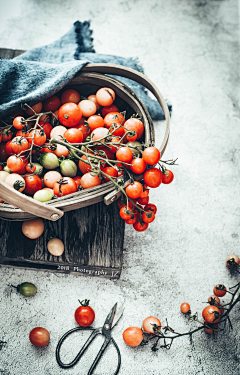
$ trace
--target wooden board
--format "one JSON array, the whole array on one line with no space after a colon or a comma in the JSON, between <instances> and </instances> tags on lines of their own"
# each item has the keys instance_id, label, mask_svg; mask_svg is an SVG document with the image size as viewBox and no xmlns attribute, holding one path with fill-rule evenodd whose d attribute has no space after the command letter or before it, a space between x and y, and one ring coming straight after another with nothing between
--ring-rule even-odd
<instances>
[{"instance_id":1,"label":"wooden board","mask_svg":"<svg viewBox=\"0 0 240 375\"><path fill-rule=\"evenodd\" d=\"M73 211L65 212L64 216L56 222L44 221L45 227L43 235L39 238L35 240L31 240L24 236L21 229L22 222L17 222L7 221L0 219L0 265L5 266L18 267L39 270L46 270L54 272L69 273L73 273L79 275L104 277L114 279L118 279L121 273L125 222L119 217L118 208L116 202L107 207L104 202L100 202L91 206L78 209ZM65 250L61 257L55 257L50 254L47 249L47 244L49 237L55 237L59 238L64 242ZM12 58L21 54L24 51L5 49L0 49L0 58Z\"/></svg>"}]
</instances>

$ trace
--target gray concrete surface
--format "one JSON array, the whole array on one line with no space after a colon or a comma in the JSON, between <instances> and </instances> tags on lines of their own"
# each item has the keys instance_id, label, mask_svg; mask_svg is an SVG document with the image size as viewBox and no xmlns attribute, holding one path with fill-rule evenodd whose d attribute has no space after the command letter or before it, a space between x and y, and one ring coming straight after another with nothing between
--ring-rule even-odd
<instances>
[{"instance_id":1,"label":"gray concrete surface","mask_svg":"<svg viewBox=\"0 0 240 375\"><path fill-rule=\"evenodd\" d=\"M186 336L175 341L170 351L160 350L153 354L149 347L133 349L125 345L122 339L122 331L129 326L141 326L142 320L149 315L158 316L164 325L167 317L170 326L183 333L195 324L189 325L180 313L179 306L184 301L190 302L193 312L198 311L200 316L204 305L215 284L223 283L230 287L239 281L239 275L229 273L225 266L225 258L232 253L239 253L239 183L240 179L239 116L239 15L237 0L159 0L101 1L87 0L51 1L1 0L0 23L0 47L27 49L52 42L66 32L75 20L91 20L96 52L138 57L145 70L146 75L154 81L165 97L172 101L173 109L170 140L164 158L179 158L179 166L172 168L176 178L172 184L151 191L151 201L158 206L157 218L148 231L138 234L130 228L126 230L123 269L120 280L113 282L108 280L5 268L0 268L1 282L0 295L1 339L8 342L0 351L0 375L20 375L41 374L45 375L76 374L86 374L93 355L92 351L72 370L60 370L55 359L55 347L60 336L75 325L73 314L78 304L77 299L89 298L96 313L95 327L101 325L106 314L115 302L125 306L124 315L112 333L121 350L122 362L120 374L142 375L223 375L240 373L239 338L240 310L237 306L232 314L233 331L219 332L215 339L202 332L194 335L194 345L190 345ZM33 347L28 340L28 334L34 326L43 326L50 331L51 341L47 348L40 349ZM34 282L39 290L34 298L28 299L16 294L6 284L17 284L27 280ZM101 375L113 373L116 357L113 349L109 348L107 355L101 362L95 373ZM63 355L66 360L76 352L79 338L66 342ZM164 123L155 122L157 144L160 144Z\"/></svg>"}]
</instances>

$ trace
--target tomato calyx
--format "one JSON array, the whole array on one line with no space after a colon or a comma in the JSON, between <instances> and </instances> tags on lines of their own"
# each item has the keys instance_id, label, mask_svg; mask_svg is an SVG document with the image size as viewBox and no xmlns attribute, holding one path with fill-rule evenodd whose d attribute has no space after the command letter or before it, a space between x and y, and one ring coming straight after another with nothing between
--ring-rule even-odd
<instances>
[{"instance_id":1,"label":"tomato calyx","mask_svg":"<svg viewBox=\"0 0 240 375\"><path fill-rule=\"evenodd\" d=\"M59 183L59 191L62 196L63 193L61 189L62 185L67 185L68 183L68 181L66 180L63 179L65 178L62 178L58 181L56 182Z\"/></svg>"},{"instance_id":2,"label":"tomato calyx","mask_svg":"<svg viewBox=\"0 0 240 375\"><path fill-rule=\"evenodd\" d=\"M86 300L81 300L83 301L78 300L81 306L89 306L89 304L90 300L84 299Z\"/></svg>"},{"instance_id":3,"label":"tomato calyx","mask_svg":"<svg viewBox=\"0 0 240 375\"><path fill-rule=\"evenodd\" d=\"M18 191L19 190L25 186L24 182L20 180L16 180L13 185L14 189Z\"/></svg>"}]
</instances>

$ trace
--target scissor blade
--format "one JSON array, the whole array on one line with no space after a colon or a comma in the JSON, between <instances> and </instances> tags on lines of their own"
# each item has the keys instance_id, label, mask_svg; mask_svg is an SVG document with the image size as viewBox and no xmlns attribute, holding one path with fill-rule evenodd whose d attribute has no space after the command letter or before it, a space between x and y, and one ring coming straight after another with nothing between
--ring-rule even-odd
<instances>
[{"instance_id":1,"label":"scissor blade","mask_svg":"<svg viewBox=\"0 0 240 375\"><path fill-rule=\"evenodd\" d=\"M112 324L112 328L116 325L122 316L123 314L124 308L120 310L115 314L114 319Z\"/></svg>"},{"instance_id":2,"label":"scissor blade","mask_svg":"<svg viewBox=\"0 0 240 375\"><path fill-rule=\"evenodd\" d=\"M116 302L115 304L111 310L110 311L105 321L104 325L108 324L109 325L112 327L113 320L116 312L117 304Z\"/></svg>"}]
</instances>

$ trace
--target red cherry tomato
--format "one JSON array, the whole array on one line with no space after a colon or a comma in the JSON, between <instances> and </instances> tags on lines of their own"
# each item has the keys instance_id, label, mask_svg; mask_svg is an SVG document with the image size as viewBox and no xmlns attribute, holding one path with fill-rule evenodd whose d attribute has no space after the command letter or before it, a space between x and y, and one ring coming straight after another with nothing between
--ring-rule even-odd
<instances>
[{"instance_id":1,"label":"red cherry tomato","mask_svg":"<svg viewBox=\"0 0 240 375\"><path fill-rule=\"evenodd\" d=\"M46 141L47 138L45 133L43 129L39 129L35 130L32 130L29 134L29 139L28 137L29 144L32 144L32 140L34 143L34 145L38 146L42 146Z\"/></svg>"},{"instance_id":2,"label":"red cherry tomato","mask_svg":"<svg viewBox=\"0 0 240 375\"><path fill-rule=\"evenodd\" d=\"M21 153L19 152L26 151L29 147L29 143L27 139L23 137L14 137L11 141L11 145L12 151L16 154Z\"/></svg>"},{"instance_id":3,"label":"red cherry tomato","mask_svg":"<svg viewBox=\"0 0 240 375\"><path fill-rule=\"evenodd\" d=\"M150 223L154 221L155 219L155 214L150 212L143 212L142 215L142 220L146 223ZM143 199L145 199L144 197Z\"/></svg>"},{"instance_id":4,"label":"red cherry tomato","mask_svg":"<svg viewBox=\"0 0 240 375\"><path fill-rule=\"evenodd\" d=\"M45 122L39 121L39 126L40 124L43 129L47 139L50 139L50 135L53 128L51 124L47 122L43 123Z\"/></svg>"},{"instance_id":5,"label":"red cherry tomato","mask_svg":"<svg viewBox=\"0 0 240 375\"><path fill-rule=\"evenodd\" d=\"M221 284L219 284L215 286L213 290L214 295L216 295L218 297L222 297L226 294L226 290L227 290L225 286Z\"/></svg>"},{"instance_id":6,"label":"red cherry tomato","mask_svg":"<svg viewBox=\"0 0 240 375\"><path fill-rule=\"evenodd\" d=\"M128 147L121 147L117 150L116 155L117 160L122 161L126 163L131 163L133 156L132 150Z\"/></svg>"},{"instance_id":7,"label":"red cherry tomato","mask_svg":"<svg viewBox=\"0 0 240 375\"><path fill-rule=\"evenodd\" d=\"M143 178L146 185L152 188L157 188L162 182L162 175L161 171L157 168L153 168L144 172Z\"/></svg>"},{"instance_id":8,"label":"red cherry tomato","mask_svg":"<svg viewBox=\"0 0 240 375\"><path fill-rule=\"evenodd\" d=\"M77 104L79 103L81 99L80 95L77 90L72 89L68 89L64 91L61 96L61 102L62 104L69 103L73 103Z\"/></svg>"},{"instance_id":9,"label":"red cherry tomato","mask_svg":"<svg viewBox=\"0 0 240 375\"><path fill-rule=\"evenodd\" d=\"M117 169L116 169L113 167L105 167L102 171L111 177L116 178L118 177L118 173ZM106 182L110 181L110 179L103 175Z\"/></svg>"},{"instance_id":10,"label":"red cherry tomato","mask_svg":"<svg viewBox=\"0 0 240 375\"><path fill-rule=\"evenodd\" d=\"M182 303L180 307L181 311L181 312L185 314L190 312L190 307L189 303L185 302L183 303Z\"/></svg>"},{"instance_id":11,"label":"red cherry tomato","mask_svg":"<svg viewBox=\"0 0 240 375\"><path fill-rule=\"evenodd\" d=\"M19 116L17 117L13 120L13 125L16 129L20 130L24 128L26 125L25 119L23 117Z\"/></svg>"},{"instance_id":12,"label":"red cherry tomato","mask_svg":"<svg viewBox=\"0 0 240 375\"><path fill-rule=\"evenodd\" d=\"M75 182L72 178L68 177L63 177L65 178L62 178L58 181L54 183L53 187L54 195L58 196L59 197L71 194L72 193L77 192L77 187Z\"/></svg>"},{"instance_id":13,"label":"red cherry tomato","mask_svg":"<svg viewBox=\"0 0 240 375\"><path fill-rule=\"evenodd\" d=\"M174 176L172 172L170 170L166 170L164 174L162 174L162 183L165 184L170 184L173 180Z\"/></svg>"},{"instance_id":14,"label":"red cherry tomato","mask_svg":"<svg viewBox=\"0 0 240 375\"><path fill-rule=\"evenodd\" d=\"M13 135L13 132L10 130L3 130L2 135L2 140L3 142L7 142L12 139Z\"/></svg>"},{"instance_id":15,"label":"red cherry tomato","mask_svg":"<svg viewBox=\"0 0 240 375\"><path fill-rule=\"evenodd\" d=\"M30 332L29 337L30 341L33 345L38 347L42 347L46 346L49 342L50 338L50 335L48 331L44 328L40 327L36 327Z\"/></svg>"},{"instance_id":16,"label":"red cherry tomato","mask_svg":"<svg viewBox=\"0 0 240 375\"><path fill-rule=\"evenodd\" d=\"M91 131L91 132L96 129L102 127L100 128L104 127L104 121L102 117L98 115L93 115L88 118L87 122Z\"/></svg>"},{"instance_id":17,"label":"red cherry tomato","mask_svg":"<svg viewBox=\"0 0 240 375\"><path fill-rule=\"evenodd\" d=\"M149 224L147 223L145 223L141 221L137 221L137 222L133 224L133 227L136 231L141 232L145 231L148 227Z\"/></svg>"},{"instance_id":18,"label":"red cherry tomato","mask_svg":"<svg viewBox=\"0 0 240 375\"><path fill-rule=\"evenodd\" d=\"M125 220L127 220L131 219L134 214L132 209L129 209L125 206L124 206L120 209L119 213L121 218Z\"/></svg>"},{"instance_id":19,"label":"red cherry tomato","mask_svg":"<svg viewBox=\"0 0 240 375\"><path fill-rule=\"evenodd\" d=\"M105 127L109 129L113 124L122 125L125 123L125 119L123 115L121 113L117 112L110 112L104 117L104 121ZM123 129L122 135L124 134L124 130Z\"/></svg>"},{"instance_id":20,"label":"red cherry tomato","mask_svg":"<svg viewBox=\"0 0 240 375\"><path fill-rule=\"evenodd\" d=\"M139 119L135 118L130 118L124 123L125 133L128 131L136 131L137 133L137 138L135 139L140 139L142 136L144 132L144 125Z\"/></svg>"},{"instance_id":21,"label":"red cherry tomato","mask_svg":"<svg viewBox=\"0 0 240 375\"><path fill-rule=\"evenodd\" d=\"M50 97L43 101L43 108L44 112L54 112L59 109L59 108L61 105L61 101L58 96L54 95L50 96Z\"/></svg>"},{"instance_id":22,"label":"red cherry tomato","mask_svg":"<svg viewBox=\"0 0 240 375\"><path fill-rule=\"evenodd\" d=\"M95 313L93 309L89 306L89 302L90 301L86 300L83 302L78 301L82 304L76 309L74 317L78 325L79 325L83 327L87 327L91 325L94 321L95 317Z\"/></svg>"},{"instance_id":23,"label":"red cherry tomato","mask_svg":"<svg viewBox=\"0 0 240 375\"><path fill-rule=\"evenodd\" d=\"M140 328L136 327L128 327L123 333L123 339L124 341L128 346L135 347L139 346L144 338L144 336L143 332Z\"/></svg>"},{"instance_id":24,"label":"red cherry tomato","mask_svg":"<svg viewBox=\"0 0 240 375\"><path fill-rule=\"evenodd\" d=\"M63 137L70 143L81 143L83 140L83 134L81 130L77 128L69 128L63 135Z\"/></svg>"},{"instance_id":25,"label":"red cherry tomato","mask_svg":"<svg viewBox=\"0 0 240 375\"><path fill-rule=\"evenodd\" d=\"M235 269L239 267L240 261L240 257L239 259L238 255L232 254L234 255L229 255L226 260L226 266L230 269Z\"/></svg>"},{"instance_id":26,"label":"red cherry tomato","mask_svg":"<svg viewBox=\"0 0 240 375\"><path fill-rule=\"evenodd\" d=\"M218 330L218 324L212 324L208 323L207 326L209 327L204 327L204 331L209 334L213 334L217 332Z\"/></svg>"},{"instance_id":27,"label":"red cherry tomato","mask_svg":"<svg viewBox=\"0 0 240 375\"><path fill-rule=\"evenodd\" d=\"M152 213L156 214L157 210L157 209L156 205L152 204L153 203L149 203L144 207L144 211L154 212Z\"/></svg>"},{"instance_id":28,"label":"red cherry tomato","mask_svg":"<svg viewBox=\"0 0 240 375\"><path fill-rule=\"evenodd\" d=\"M117 106L113 104L112 105L103 107L102 112L102 117L104 118L108 113L113 112L119 112L119 110Z\"/></svg>"},{"instance_id":29,"label":"red cherry tomato","mask_svg":"<svg viewBox=\"0 0 240 375\"><path fill-rule=\"evenodd\" d=\"M127 195L129 196L129 198L135 199L139 198L143 191L143 187L141 183L137 181L132 182L134 183L128 185L125 190Z\"/></svg>"},{"instance_id":30,"label":"red cherry tomato","mask_svg":"<svg viewBox=\"0 0 240 375\"><path fill-rule=\"evenodd\" d=\"M27 194L32 195L34 195L37 191L42 189L42 182L39 176L37 175L29 175L24 178L25 182L25 188L24 192Z\"/></svg>"}]
</instances>

